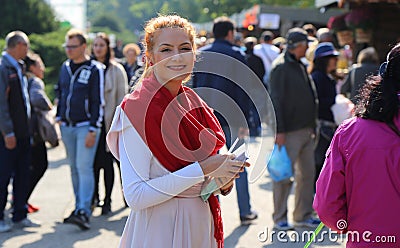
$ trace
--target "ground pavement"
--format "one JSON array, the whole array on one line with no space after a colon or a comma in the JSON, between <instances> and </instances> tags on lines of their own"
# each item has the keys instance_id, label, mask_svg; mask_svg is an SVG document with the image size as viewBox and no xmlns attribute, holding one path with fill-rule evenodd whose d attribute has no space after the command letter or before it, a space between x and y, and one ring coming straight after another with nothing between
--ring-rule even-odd
<instances>
[{"instance_id":1,"label":"ground pavement","mask_svg":"<svg viewBox=\"0 0 400 248\"><path fill-rule=\"evenodd\" d=\"M0 248L9 248L106 248L117 247L126 220L130 209L124 208L118 174L116 174L116 180L112 198L112 214L105 216L100 216L101 208L96 208L91 219L91 229L87 231L82 231L74 225L61 223L63 219L71 212L74 206L74 201L69 169L66 159L64 147L62 145L53 149L49 149L49 156L50 166L43 178L39 183L32 196L31 203L40 207L40 211L28 216L42 223L41 228L26 228L22 230L15 230L5 233L0 233ZM281 233L273 232L273 224L271 215L273 210L272 197L272 183L267 171L263 169L265 165L265 158L272 148L272 137L252 139L249 148L250 160L254 166L250 172L251 181L256 181L250 184L251 200L253 208L259 213L259 218L250 226L240 226L236 198L236 193L233 189L232 194L221 198L222 211L224 226L226 248L254 248L303 247L312 229L297 229L293 231ZM338 240L338 242L330 241L329 234L324 234L324 241L315 243L310 247L321 247L330 248L345 247L341 237L330 235L332 240ZM294 194L289 197L289 214L293 210ZM302 232L307 235L302 239ZM260 151L260 145L264 146ZM322 230L327 232L327 228Z\"/></svg>"}]
</instances>

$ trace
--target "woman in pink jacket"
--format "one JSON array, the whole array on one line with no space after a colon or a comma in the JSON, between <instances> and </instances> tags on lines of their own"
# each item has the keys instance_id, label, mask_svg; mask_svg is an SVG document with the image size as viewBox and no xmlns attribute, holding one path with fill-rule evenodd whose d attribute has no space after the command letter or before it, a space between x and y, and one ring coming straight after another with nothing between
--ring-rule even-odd
<instances>
[{"instance_id":1,"label":"woman in pink jacket","mask_svg":"<svg viewBox=\"0 0 400 248\"><path fill-rule=\"evenodd\" d=\"M324 166L317 182L317 188L314 203L314 208L323 223L333 230L347 234L347 247L400 247L400 131L399 99L400 95L400 42L387 54L387 61L381 65L380 75L368 78L366 85L361 92L359 104L356 108L356 117L344 122L338 129L327 152Z\"/></svg>"}]
</instances>

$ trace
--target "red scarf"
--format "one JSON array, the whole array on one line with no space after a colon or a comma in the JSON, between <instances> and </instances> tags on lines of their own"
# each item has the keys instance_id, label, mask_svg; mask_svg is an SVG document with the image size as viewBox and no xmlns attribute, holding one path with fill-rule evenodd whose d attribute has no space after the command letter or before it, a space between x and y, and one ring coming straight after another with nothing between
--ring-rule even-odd
<instances>
[{"instance_id":1,"label":"red scarf","mask_svg":"<svg viewBox=\"0 0 400 248\"><path fill-rule=\"evenodd\" d=\"M200 161L216 153L225 143L225 138L221 127L211 108L209 108L206 104L194 91L189 88L181 86L177 97L175 97L152 76L144 79L141 85L131 94L124 99L121 106L132 124L141 137L161 164L172 173L196 161ZM209 203L214 222L214 236L219 247L223 247L223 229L220 205L216 196L212 195L209 199Z\"/></svg>"}]
</instances>

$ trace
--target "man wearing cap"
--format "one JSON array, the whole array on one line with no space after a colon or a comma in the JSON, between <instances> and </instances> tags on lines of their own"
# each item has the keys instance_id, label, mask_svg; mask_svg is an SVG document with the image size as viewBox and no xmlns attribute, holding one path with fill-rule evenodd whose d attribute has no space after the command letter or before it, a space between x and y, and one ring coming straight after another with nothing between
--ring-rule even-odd
<instances>
[{"instance_id":1,"label":"man wearing cap","mask_svg":"<svg viewBox=\"0 0 400 248\"><path fill-rule=\"evenodd\" d=\"M277 131L275 143L280 147L285 146L294 169L295 191L295 208L293 214L293 219L296 226L316 227L321 221L312 217L313 210L312 206L314 190L314 177L315 173L314 150L314 142L318 101L314 83L308 74L305 66L300 60L305 54L308 47L308 41L307 34L302 28L294 28L289 30L287 37L287 48L273 63L270 75L270 92L276 115L277 123ZM293 228L287 221L287 200L290 193L293 182L289 178L278 182L273 182L273 193L274 209L273 218L275 225L273 227L279 230L289 230Z\"/></svg>"},{"instance_id":2,"label":"man wearing cap","mask_svg":"<svg viewBox=\"0 0 400 248\"><path fill-rule=\"evenodd\" d=\"M325 158L325 154L333 137L336 127L334 120L333 112L331 110L332 105L335 103L336 91L336 81L333 76L336 71L337 58L339 54L335 49L332 43L328 42L324 42L319 44L315 50L311 75L316 87L319 102L318 109L318 119L319 133L320 133L315 151L315 158L316 168L315 181L316 181L322 168Z\"/></svg>"},{"instance_id":3,"label":"man wearing cap","mask_svg":"<svg viewBox=\"0 0 400 248\"><path fill-rule=\"evenodd\" d=\"M272 62L277 58L280 53L280 49L274 45L273 46L272 42L274 38L274 34L270 31L264 31L261 35L260 40L260 44L254 46L254 54L258 56L262 59L264 64L265 72L263 79L264 84L268 87L269 87L268 83L269 79L269 75L271 68Z\"/></svg>"}]
</instances>

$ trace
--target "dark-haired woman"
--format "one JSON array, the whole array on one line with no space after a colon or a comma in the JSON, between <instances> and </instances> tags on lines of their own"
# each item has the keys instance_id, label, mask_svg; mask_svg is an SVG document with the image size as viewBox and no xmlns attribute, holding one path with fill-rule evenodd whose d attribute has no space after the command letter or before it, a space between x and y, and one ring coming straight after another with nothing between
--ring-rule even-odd
<instances>
[{"instance_id":1,"label":"dark-haired woman","mask_svg":"<svg viewBox=\"0 0 400 248\"><path fill-rule=\"evenodd\" d=\"M333 230L353 233L348 237L347 247L397 247L400 240L400 218L398 213L400 208L400 118L399 114L400 94L400 42L389 52L386 63L381 66L380 75L369 78L361 93L361 98L356 108L355 117L346 121L339 126L328 151L324 167L317 182L317 188L314 203L314 207L323 223ZM359 236L358 240L353 237Z\"/></svg>"},{"instance_id":2,"label":"dark-haired woman","mask_svg":"<svg viewBox=\"0 0 400 248\"><path fill-rule=\"evenodd\" d=\"M110 43L108 36L104 33L98 33L93 42L93 47L92 49L94 58L106 66L104 84L104 98L106 103L104 109L104 120L94 163L95 187L93 201L96 204L99 200L99 183L100 169L103 168L104 174L105 196L102 207L102 215L105 215L111 212L111 195L114 183L114 168L113 166L114 158L107 145L105 137L111 125L112 120L116 108L120 103L127 92L128 85L126 73L122 65L121 65L112 58Z\"/></svg>"},{"instance_id":3,"label":"dark-haired woman","mask_svg":"<svg viewBox=\"0 0 400 248\"><path fill-rule=\"evenodd\" d=\"M31 173L27 197L27 201L28 201L37 184L43 176L48 167L47 149L44 141L40 136L38 129L38 124L35 111L38 110L50 111L53 106L50 100L44 91L45 85L43 81L44 76L45 66L42 60L38 54L28 54L24 61L26 66L26 75L28 79L28 86L30 101L32 108L32 114L30 123L33 139L32 146ZM27 203L28 213L38 212L39 208L31 204Z\"/></svg>"},{"instance_id":4,"label":"dark-haired woman","mask_svg":"<svg viewBox=\"0 0 400 248\"><path fill-rule=\"evenodd\" d=\"M335 49L332 43L328 42L323 42L318 45L315 51L311 74L316 87L319 102L318 109L318 114L319 138L314 153L316 168L315 182L316 181L322 168L324 162L326 150L327 150L336 129L336 123L335 125L333 114L330 107L335 103L336 91L336 81L333 76L336 71L337 58L339 54Z\"/></svg>"}]
</instances>

